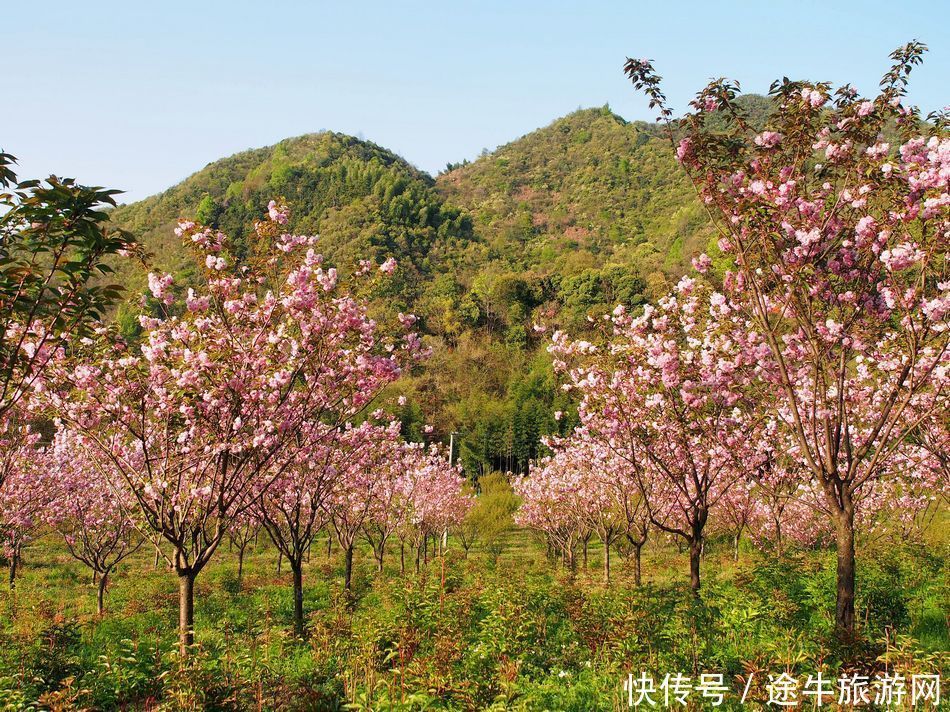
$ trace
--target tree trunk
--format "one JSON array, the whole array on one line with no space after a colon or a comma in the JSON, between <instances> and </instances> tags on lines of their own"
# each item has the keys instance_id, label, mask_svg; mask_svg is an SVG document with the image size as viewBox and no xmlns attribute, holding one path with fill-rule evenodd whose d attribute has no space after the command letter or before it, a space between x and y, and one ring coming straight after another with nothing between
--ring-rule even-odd
<instances>
[{"instance_id":1,"label":"tree trunk","mask_svg":"<svg viewBox=\"0 0 950 712\"><path fill-rule=\"evenodd\" d=\"M385 542L381 540L378 545L379 546L374 547L374 552L376 560L377 566L377 572L382 573L384 569Z\"/></svg>"},{"instance_id":2,"label":"tree trunk","mask_svg":"<svg viewBox=\"0 0 950 712\"><path fill-rule=\"evenodd\" d=\"M401 541L400 546L400 570L401 574L405 574L405 543Z\"/></svg>"},{"instance_id":3,"label":"tree trunk","mask_svg":"<svg viewBox=\"0 0 950 712\"><path fill-rule=\"evenodd\" d=\"M328 534L327 543L327 559L330 559L332 555L332 546L333 538L331 534Z\"/></svg>"},{"instance_id":4,"label":"tree trunk","mask_svg":"<svg viewBox=\"0 0 950 712\"><path fill-rule=\"evenodd\" d=\"M277 567L277 575L280 575L282 567L283 555L282 551L279 550L278 554L279 554L278 558Z\"/></svg>"},{"instance_id":5,"label":"tree trunk","mask_svg":"<svg viewBox=\"0 0 950 712\"><path fill-rule=\"evenodd\" d=\"M157 545L155 548L155 556L154 563L153 567L157 569L159 565L160 561L161 551Z\"/></svg>"},{"instance_id":6,"label":"tree trunk","mask_svg":"<svg viewBox=\"0 0 950 712\"><path fill-rule=\"evenodd\" d=\"M238 563L239 563L237 575L237 580L238 588L239 590L241 585L243 574L243 567L245 551L245 546L240 546L238 553Z\"/></svg>"},{"instance_id":7,"label":"tree trunk","mask_svg":"<svg viewBox=\"0 0 950 712\"><path fill-rule=\"evenodd\" d=\"M783 548L782 531L781 526L780 517L776 516L774 519L776 535L776 551L779 558L781 558L783 554Z\"/></svg>"},{"instance_id":8,"label":"tree trunk","mask_svg":"<svg viewBox=\"0 0 950 712\"><path fill-rule=\"evenodd\" d=\"M855 562L854 523L853 510L847 508L836 513L837 573L836 617L836 630L840 639L847 641L853 640L855 631Z\"/></svg>"},{"instance_id":9,"label":"tree trunk","mask_svg":"<svg viewBox=\"0 0 950 712\"><path fill-rule=\"evenodd\" d=\"M12 592L15 588L15 582L19 560L19 557L17 553L13 553L10 557L9 562L9 588Z\"/></svg>"},{"instance_id":10,"label":"tree trunk","mask_svg":"<svg viewBox=\"0 0 950 712\"><path fill-rule=\"evenodd\" d=\"M577 571L577 560L576 543L574 547L564 552L564 556L566 557L565 562L568 568L572 580Z\"/></svg>"},{"instance_id":11,"label":"tree trunk","mask_svg":"<svg viewBox=\"0 0 950 712\"><path fill-rule=\"evenodd\" d=\"M609 584L610 580L610 544L605 541L604 544L604 570L603 575L605 584Z\"/></svg>"},{"instance_id":12,"label":"tree trunk","mask_svg":"<svg viewBox=\"0 0 950 712\"><path fill-rule=\"evenodd\" d=\"M293 615L294 623L294 632L299 638L304 636L303 586L302 579L302 562L289 559L292 570L293 578L293 587L294 609Z\"/></svg>"},{"instance_id":13,"label":"tree trunk","mask_svg":"<svg viewBox=\"0 0 950 712\"><path fill-rule=\"evenodd\" d=\"M702 554L702 537L694 537L689 542L690 568L690 588L697 597L700 589L700 566Z\"/></svg>"},{"instance_id":14,"label":"tree trunk","mask_svg":"<svg viewBox=\"0 0 950 712\"><path fill-rule=\"evenodd\" d=\"M104 613L104 598L109 572L102 572L98 581L97 600L97 614L101 617Z\"/></svg>"},{"instance_id":15,"label":"tree trunk","mask_svg":"<svg viewBox=\"0 0 950 712\"><path fill-rule=\"evenodd\" d=\"M586 571L588 570L588 546L589 540L584 538L582 547L583 551L583 570Z\"/></svg>"},{"instance_id":16,"label":"tree trunk","mask_svg":"<svg viewBox=\"0 0 950 712\"><path fill-rule=\"evenodd\" d=\"M189 648L194 644L194 588L195 574L191 571L179 572L179 651L182 659L188 658Z\"/></svg>"},{"instance_id":17,"label":"tree trunk","mask_svg":"<svg viewBox=\"0 0 950 712\"><path fill-rule=\"evenodd\" d=\"M703 534L705 525L708 519L708 509L700 507L695 510L690 524L688 544L690 560L690 586L694 595L698 598L700 587L700 567L704 552L705 539Z\"/></svg>"},{"instance_id":18,"label":"tree trunk","mask_svg":"<svg viewBox=\"0 0 950 712\"><path fill-rule=\"evenodd\" d=\"M350 544L345 551L345 569L344 588L348 593L351 589L352 581L353 557L353 544Z\"/></svg>"},{"instance_id":19,"label":"tree trunk","mask_svg":"<svg viewBox=\"0 0 950 712\"><path fill-rule=\"evenodd\" d=\"M634 552L634 579L636 587L641 585L641 557L643 544L639 542L633 542Z\"/></svg>"},{"instance_id":20,"label":"tree trunk","mask_svg":"<svg viewBox=\"0 0 950 712\"><path fill-rule=\"evenodd\" d=\"M741 532L741 530L735 534L734 539L734 561L738 564L739 557Z\"/></svg>"}]
</instances>

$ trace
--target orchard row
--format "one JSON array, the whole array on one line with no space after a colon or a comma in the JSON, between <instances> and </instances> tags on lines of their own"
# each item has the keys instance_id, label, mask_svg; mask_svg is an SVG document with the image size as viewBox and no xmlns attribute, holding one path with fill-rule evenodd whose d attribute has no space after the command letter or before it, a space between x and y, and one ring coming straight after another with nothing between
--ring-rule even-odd
<instances>
[{"instance_id":1,"label":"orchard row","mask_svg":"<svg viewBox=\"0 0 950 712\"><path fill-rule=\"evenodd\" d=\"M836 629L844 639L855 635L855 540L878 527L911 527L946 501L950 478L948 386L950 382L950 267L950 141L944 114L923 119L903 104L908 74L924 50L913 43L897 51L878 97L866 100L852 88L783 80L772 87L773 111L763 129L743 113L736 85L720 79L700 92L686 116L674 121L650 62L629 59L626 72L665 119L673 149L706 205L717 236L671 293L634 314L621 305L603 319L600 339L578 340L555 328L549 349L564 388L576 397L579 425L569 436L548 441L550 452L514 485L523 502L517 521L539 532L570 567L578 546L596 532L605 545L605 576L611 547L623 538L637 553L653 527L689 547L691 588L699 592L702 547L711 526L771 542L778 554L786 540L809 544L833 541L837 551ZM364 262L344 280L316 251L316 238L286 233L286 208L274 201L256 228L258 249L248 258L231 255L227 235L186 221L176 231L195 251L200 267L195 286L179 289L171 275L151 274L137 338L129 343L100 319L114 294L100 285L109 255L135 252L133 241L104 227L109 193L58 182L14 184L7 155L0 162L3 204L2 356L0 523L13 574L23 542L41 525L59 529L70 552L106 579L116 564L145 540L167 559L180 581L180 639L183 655L193 641L194 582L225 540L262 526L294 573L296 632L303 633L302 563L317 531L331 526L346 554L348 587L355 539L367 537L380 564L392 537L415 546L462 524L473 499L444 451L405 442L385 412L385 388L427 356L412 314L381 323L372 318L361 288L398 270L395 260Z\"/></svg>"}]
</instances>

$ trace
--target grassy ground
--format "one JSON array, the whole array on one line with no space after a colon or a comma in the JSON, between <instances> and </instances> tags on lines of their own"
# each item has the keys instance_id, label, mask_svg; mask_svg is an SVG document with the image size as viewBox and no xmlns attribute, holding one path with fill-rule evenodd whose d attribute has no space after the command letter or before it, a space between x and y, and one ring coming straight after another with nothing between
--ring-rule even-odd
<instances>
[{"instance_id":1,"label":"grassy ground","mask_svg":"<svg viewBox=\"0 0 950 712\"><path fill-rule=\"evenodd\" d=\"M834 559L830 552L796 553L780 561L747 548L736 565L726 542L711 544L704 566L703 595L697 603L685 588L687 562L673 547L653 545L645 551L643 587L633 586L631 564L615 556L611 586L601 582L602 547L591 542L588 569L575 575L553 568L530 535L514 531L497 567L477 550L465 561L458 546L450 543L448 555L402 577L398 570L398 545L390 549L385 573L379 576L367 551L358 551L353 603L342 595L342 557L316 544L304 575L308 639L293 638L290 571L276 572L276 552L262 540L247 556L243 581L237 585L236 556L224 549L199 577L196 590L197 643L189 666L182 666L176 656L177 579L144 549L113 576L104 618L95 615L95 590L88 571L71 559L52 536L28 548L15 594L0 593L0 709L250 709L279 710L386 709L493 709L558 710L627 709L622 683L628 673L647 671L659 680L667 673L721 672L734 687L753 675L752 694L762 695L766 673L787 670L801 677L820 669L836 672L843 664L875 671L886 657L908 670L946 671L950 606L945 545L877 544L859 554L859 605L863 641L844 651L831 635Z\"/></svg>"}]
</instances>

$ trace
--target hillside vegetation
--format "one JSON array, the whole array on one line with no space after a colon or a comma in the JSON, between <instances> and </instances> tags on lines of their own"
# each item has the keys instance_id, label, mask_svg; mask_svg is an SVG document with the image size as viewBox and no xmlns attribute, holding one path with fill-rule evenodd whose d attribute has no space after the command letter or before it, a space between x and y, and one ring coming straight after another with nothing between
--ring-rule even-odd
<instances>
[{"instance_id":1,"label":"hillside vegetation","mask_svg":"<svg viewBox=\"0 0 950 712\"><path fill-rule=\"evenodd\" d=\"M230 237L240 255L253 248L253 222L262 218L269 200L282 195L292 209L291 229L300 234L321 234L321 248L329 262L348 265L360 258L379 258L398 254L408 272L403 281L416 286L421 275L430 276L434 265L448 253L457 254L472 237L469 219L458 210L445 207L433 189L433 179L409 165L405 160L374 144L340 134L325 132L288 139L270 147L247 151L215 162L163 193L115 210L115 221L135 233L153 254L153 268L186 275L190 269L189 254L173 231L179 218L189 218L219 228Z\"/></svg>"},{"instance_id":2,"label":"hillside vegetation","mask_svg":"<svg viewBox=\"0 0 950 712\"><path fill-rule=\"evenodd\" d=\"M522 470L539 451L541 435L570 427L570 419L555 422L550 413L570 406L557 389L545 347L549 334L534 331L534 323L563 326L577 333L590 328L590 319L622 303L635 306L664 293L692 256L706 248L710 234L701 205L673 159L667 138L653 125L627 122L606 108L579 110L467 164L452 167L435 180L385 148L341 134L325 132L294 138L217 161L161 194L115 210L114 221L134 233L152 254L152 269L173 272L186 286L194 266L173 230L180 216L218 227L232 238L240 255L253 251L253 221L263 218L269 199L284 198L291 210L290 232L320 235L320 252L345 274L363 257L380 262L391 254L401 263L396 278L372 297L379 312L411 311L419 315L434 353L428 363L398 386L410 398L402 415L407 436L421 438L423 417L435 427L434 437L447 439L449 432L460 432L460 454L471 478L489 469ZM125 271L124 278L136 300L144 287L144 272Z\"/></svg>"},{"instance_id":3,"label":"hillside vegetation","mask_svg":"<svg viewBox=\"0 0 950 712\"><path fill-rule=\"evenodd\" d=\"M703 247L705 217L689 183L672 158L668 140L656 127L640 122L630 124L606 108L576 111L471 163L438 176L437 185L441 195L471 212L478 233L488 245L490 257L571 279L584 272L612 265L631 267L655 287L684 268L686 257Z\"/></svg>"}]
</instances>

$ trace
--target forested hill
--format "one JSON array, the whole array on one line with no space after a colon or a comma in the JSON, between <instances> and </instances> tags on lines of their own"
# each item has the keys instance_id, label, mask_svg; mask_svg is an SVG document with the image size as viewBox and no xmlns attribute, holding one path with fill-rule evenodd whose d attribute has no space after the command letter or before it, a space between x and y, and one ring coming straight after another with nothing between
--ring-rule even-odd
<instances>
[{"instance_id":1,"label":"forested hill","mask_svg":"<svg viewBox=\"0 0 950 712\"><path fill-rule=\"evenodd\" d=\"M523 262L525 266L572 276L607 263L633 266L653 286L683 269L691 255L703 247L705 217L691 187L673 159L670 143L660 127L641 122L629 123L606 108L579 110L486 155L438 176L437 189L448 200L467 209L474 218L477 233L491 246L492 253Z\"/></svg>"},{"instance_id":2,"label":"forested hill","mask_svg":"<svg viewBox=\"0 0 950 712\"><path fill-rule=\"evenodd\" d=\"M533 332L533 322L557 324L578 332L590 327L586 316L602 314L620 302L636 305L660 295L686 267L690 256L706 247L710 233L696 197L674 161L670 143L654 125L627 122L606 108L580 110L464 165L454 167L434 179L383 147L340 134L325 132L290 139L215 162L164 193L114 211L115 222L133 231L153 254L153 269L174 272L186 282L193 268L173 229L178 217L195 218L232 236L240 252L251 246L253 221L263 217L270 198L284 198L291 209L291 231L320 235L319 246L329 262L345 271L361 258L397 257L401 267L387 292L376 294L376 309L417 313L435 353L427 364L397 387L410 397L402 415L409 436L420 437L423 417L436 427L436 437L460 431L464 464L472 476L488 468L521 469L537 454L540 435L570 426L569 419L556 423L551 414L557 409L571 410L556 386L545 347L548 335ZM142 275L125 274L135 299L145 283Z\"/></svg>"},{"instance_id":3,"label":"forested hill","mask_svg":"<svg viewBox=\"0 0 950 712\"><path fill-rule=\"evenodd\" d=\"M190 258L173 231L179 217L192 218L223 230L232 240L239 254L245 252L254 237L253 222L264 217L269 199L283 197L291 208L290 230L303 234L321 234L321 249L330 263L351 264L362 258L381 259L396 254L407 269L404 274L414 288L441 258L463 252L472 235L469 219L458 210L446 209L433 189L433 179L393 153L374 144L338 133L322 132L285 140L273 146L246 151L213 163L163 193L115 210L114 221L133 231L153 254L154 268L181 274L191 269Z\"/></svg>"}]
</instances>

